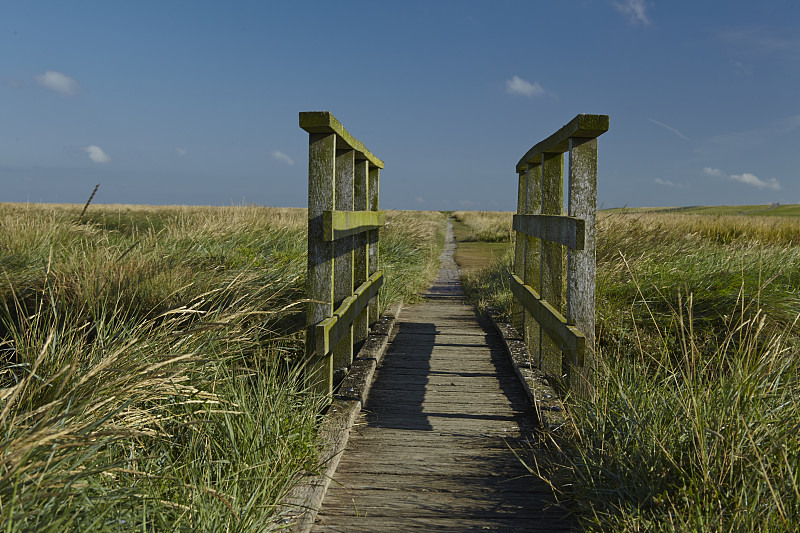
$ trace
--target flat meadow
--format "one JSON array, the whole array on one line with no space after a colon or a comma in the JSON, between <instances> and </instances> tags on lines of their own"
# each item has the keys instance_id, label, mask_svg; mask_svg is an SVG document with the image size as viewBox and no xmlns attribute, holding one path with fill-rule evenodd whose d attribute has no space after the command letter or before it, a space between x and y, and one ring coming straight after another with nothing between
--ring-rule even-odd
<instances>
[{"instance_id":1,"label":"flat meadow","mask_svg":"<svg viewBox=\"0 0 800 533\"><path fill-rule=\"evenodd\" d=\"M91 205L83 215L81 205L0 204L0 407L0 528L4 531L262 531L280 523L276 506L300 475L318 470L315 436L325 400L303 389L302 368L306 258L306 210L246 206L214 207ZM381 304L413 299L435 274L446 218L442 213L389 212L381 238L381 258L386 280Z\"/></svg>"},{"instance_id":2,"label":"flat meadow","mask_svg":"<svg viewBox=\"0 0 800 533\"><path fill-rule=\"evenodd\" d=\"M590 531L792 531L800 529L800 352L800 219L795 206L751 206L720 209L615 210L598 213L596 321L598 350L594 397L584 400L569 397L565 404L570 423L546 435L541 446L519 453L533 474L549 481L561 503L573 512L583 528ZM512 300L508 280L513 260L513 246L504 256L485 268L467 273L462 279L469 298L479 310L510 318Z\"/></svg>"}]
</instances>

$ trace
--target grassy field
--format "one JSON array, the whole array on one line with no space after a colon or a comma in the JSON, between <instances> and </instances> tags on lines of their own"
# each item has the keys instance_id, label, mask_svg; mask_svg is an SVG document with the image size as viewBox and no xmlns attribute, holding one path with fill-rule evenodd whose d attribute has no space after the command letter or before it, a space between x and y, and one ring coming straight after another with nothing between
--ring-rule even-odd
<instances>
[{"instance_id":1,"label":"grassy field","mask_svg":"<svg viewBox=\"0 0 800 533\"><path fill-rule=\"evenodd\" d=\"M599 364L596 376L596 396L589 401L572 400L567 404L573 425L548 435L545 446L524 457L533 472L549 481L563 504L574 511L589 531L794 531L800 527L800 403L800 322L800 219L672 212L609 212L598 216L597 328ZM507 278L513 261L511 252L489 268L464 276L465 289L476 306L509 316L511 299Z\"/></svg>"},{"instance_id":2,"label":"grassy field","mask_svg":"<svg viewBox=\"0 0 800 533\"><path fill-rule=\"evenodd\" d=\"M609 213L637 214L638 213L668 213L710 215L739 216L775 216L779 217L784 216L795 217L800 216L800 204L790 204L786 205L774 204L760 205L724 206L700 206L678 207L652 208L643 207L637 208L616 208L603 211Z\"/></svg>"},{"instance_id":3,"label":"grassy field","mask_svg":"<svg viewBox=\"0 0 800 533\"><path fill-rule=\"evenodd\" d=\"M262 531L275 517L275 506L299 474L317 469L314 441L319 414L326 400L304 392L299 372L303 343L303 292L306 262L306 210L250 207L205 207L91 206L79 222L82 206L64 205L0 204L0 266L3 276L0 311L0 528L4 531ZM382 233L381 256L387 277L382 303L412 298L434 275L446 218L439 213L388 212L388 226Z\"/></svg>"}]
</instances>

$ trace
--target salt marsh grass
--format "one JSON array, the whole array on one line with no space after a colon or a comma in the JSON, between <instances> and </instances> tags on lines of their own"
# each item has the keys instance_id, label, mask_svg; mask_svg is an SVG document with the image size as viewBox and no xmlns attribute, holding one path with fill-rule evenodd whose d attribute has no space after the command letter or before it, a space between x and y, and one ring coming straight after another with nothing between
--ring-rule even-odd
<instances>
[{"instance_id":1,"label":"salt marsh grass","mask_svg":"<svg viewBox=\"0 0 800 533\"><path fill-rule=\"evenodd\" d=\"M325 399L305 392L300 374L304 323L303 306L306 259L306 210L242 206L210 207L90 206L78 224L81 205L0 204L0 267L3 277L0 299L0 518L3 531L258 531L281 526L276 505L299 475L317 470L315 432ZM426 284L434 262L444 217L391 213L382 254L387 277L385 305L396 298L409 298Z\"/></svg>"},{"instance_id":2,"label":"salt marsh grass","mask_svg":"<svg viewBox=\"0 0 800 533\"><path fill-rule=\"evenodd\" d=\"M511 242L513 238L512 226L513 212L467 211L456 211L451 214L456 220L468 228L471 234L465 235L460 240L467 241L502 242Z\"/></svg>"},{"instance_id":3,"label":"salt marsh grass","mask_svg":"<svg viewBox=\"0 0 800 533\"><path fill-rule=\"evenodd\" d=\"M568 400L571 424L547 435L546 444L525 458L532 471L551 482L563 504L574 511L588 531L794 531L800 527L800 410L795 399L800 392L800 249L797 238L798 219L659 213L601 213L598 219L597 323L598 357L595 397L588 401ZM511 299L507 283L513 256L509 254L491 268L465 277L465 287L475 303L509 316Z\"/></svg>"}]
</instances>

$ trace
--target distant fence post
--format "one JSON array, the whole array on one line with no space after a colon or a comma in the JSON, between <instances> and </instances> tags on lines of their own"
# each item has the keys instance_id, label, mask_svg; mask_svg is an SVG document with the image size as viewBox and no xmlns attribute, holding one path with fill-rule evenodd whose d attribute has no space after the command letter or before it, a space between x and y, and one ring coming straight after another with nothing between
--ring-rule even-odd
<instances>
[{"instance_id":1,"label":"distant fence post","mask_svg":"<svg viewBox=\"0 0 800 533\"><path fill-rule=\"evenodd\" d=\"M566 388L580 396L588 396L592 389L595 354L595 277L596 265L595 248L597 177L597 137L609 129L608 115L590 115L580 114L555 133L529 150L515 166L519 177L518 209L512 227L517 233L514 267L511 284L515 302L512 312L514 324L521 328L527 345L539 368ZM568 214L563 216L564 170L564 152L569 152ZM564 246L567 250L566 305L563 305L563 269Z\"/></svg>"},{"instance_id":2,"label":"distant fence post","mask_svg":"<svg viewBox=\"0 0 800 533\"><path fill-rule=\"evenodd\" d=\"M362 143L351 136L330 112L300 112L299 126L309 133L308 244L307 296L310 301L307 307L306 352L306 380L313 389L323 394L331 394L336 380L344 376L353 359L354 346L366 340L369 324L378 318L377 296L384 279L378 265L378 246L379 228L384 225L384 214L378 211L379 169L385 165L367 150Z\"/></svg>"}]
</instances>

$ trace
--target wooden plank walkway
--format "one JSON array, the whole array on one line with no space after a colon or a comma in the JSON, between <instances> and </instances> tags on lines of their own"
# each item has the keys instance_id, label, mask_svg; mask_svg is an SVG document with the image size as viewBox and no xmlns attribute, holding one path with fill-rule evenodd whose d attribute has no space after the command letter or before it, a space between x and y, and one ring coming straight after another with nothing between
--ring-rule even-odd
<instances>
[{"instance_id":1,"label":"wooden plank walkway","mask_svg":"<svg viewBox=\"0 0 800 533\"><path fill-rule=\"evenodd\" d=\"M532 437L535 415L511 367L500 340L494 332L479 325L471 308L463 302L457 267L453 261L454 245L450 228L439 274L424 303L404 309L366 404L351 433L350 439L312 531L317 532L372 532L414 530L437 531L569 531L571 524L556 506L549 487L528 474L508 445L515 447Z\"/></svg>"}]
</instances>

